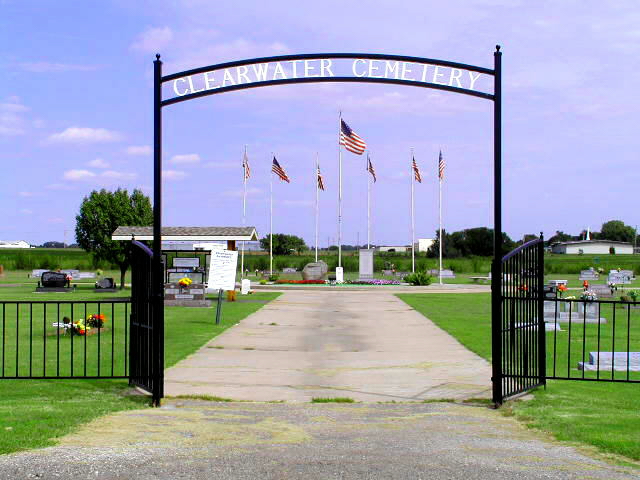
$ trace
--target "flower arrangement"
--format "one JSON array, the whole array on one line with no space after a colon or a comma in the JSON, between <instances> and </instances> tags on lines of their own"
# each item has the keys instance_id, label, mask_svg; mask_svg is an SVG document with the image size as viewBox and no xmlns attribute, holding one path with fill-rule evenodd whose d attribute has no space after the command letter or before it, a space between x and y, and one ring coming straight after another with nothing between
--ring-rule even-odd
<instances>
[{"instance_id":1,"label":"flower arrangement","mask_svg":"<svg viewBox=\"0 0 640 480\"><path fill-rule=\"evenodd\" d=\"M325 280L305 280L285 279L279 279L274 283L281 284L325 284Z\"/></svg>"},{"instance_id":2,"label":"flower arrangement","mask_svg":"<svg viewBox=\"0 0 640 480\"><path fill-rule=\"evenodd\" d=\"M594 292L589 290L585 290L580 296L580 300L587 302L597 301L597 296Z\"/></svg>"},{"instance_id":3,"label":"flower arrangement","mask_svg":"<svg viewBox=\"0 0 640 480\"><path fill-rule=\"evenodd\" d=\"M70 329L71 335L74 335L85 336L91 328L91 327L85 324L85 320L78 320L74 322L72 322Z\"/></svg>"},{"instance_id":4,"label":"flower arrangement","mask_svg":"<svg viewBox=\"0 0 640 480\"><path fill-rule=\"evenodd\" d=\"M184 277L178 281L178 284L182 287L189 287L193 282L190 278L186 277Z\"/></svg>"},{"instance_id":5,"label":"flower arrangement","mask_svg":"<svg viewBox=\"0 0 640 480\"><path fill-rule=\"evenodd\" d=\"M90 328L103 328L105 321L106 323L106 318L104 314L90 314L87 318L85 324Z\"/></svg>"},{"instance_id":6,"label":"flower arrangement","mask_svg":"<svg viewBox=\"0 0 640 480\"><path fill-rule=\"evenodd\" d=\"M526 284L522 284L516 288L519 290L517 291L526 292L528 291L528 285Z\"/></svg>"},{"instance_id":7,"label":"flower arrangement","mask_svg":"<svg viewBox=\"0 0 640 480\"><path fill-rule=\"evenodd\" d=\"M348 283L356 285L399 285L402 283L398 280L376 279L371 279L369 280L356 280L348 282Z\"/></svg>"},{"instance_id":8,"label":"flower arrangement","mask_svg":"<svg viewBox=\"0 0 640 480\"><path fill-rule=\"evenodd\" d=\"M563 294L569 289L563 284L560 284L557 288L558 293L559 291L559 297L562 298Z\"/></svg>"}]
</instances>

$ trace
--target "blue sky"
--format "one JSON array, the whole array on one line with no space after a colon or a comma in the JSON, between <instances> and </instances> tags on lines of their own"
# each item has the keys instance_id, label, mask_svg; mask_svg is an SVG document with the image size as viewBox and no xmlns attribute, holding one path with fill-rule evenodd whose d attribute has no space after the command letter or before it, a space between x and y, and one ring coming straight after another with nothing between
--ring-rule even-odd
<instances>
[{"instance_id":1,"label":"blue sky","mask_svg":"<svg viewBox=\"0 0 640 480\"><path fill-rule=\"evenodd\" d=\"M138 187L152 194L152 61L156 52L162 53L165 74L230 60L289 53L364 52L422 56L492 67L495 44L503 45L504 228L513 238L543 230L548 237L557 229L575 233L586 227L597 230L604 221L616 218L635 226L639 216L631 194L639 183L638 97L640 38L640 10L634 1L604 2L587 1L533 2L503 0L434 2L430 1L368 2L302 2L120 1L101 2L0 0L0 159L3 169L0 185L0 239L32 241L72 240L76 214L83 197L96 188ZM268 233L270 152L274 152L292 179L291 184L274 183L274 231L301 234L310 244L313 238L314 162L317 151L328 190L321 195L320 245L336 237L337 187L337 125L339 109L350 126L367 141L379 180L373 188L373 242L381 244L409 243L409 150L413 147L425 181L416 187L416 234L430 238L437 227L437 155L441 148L448 164L444 186L444 226L450 230L492 224L492 104L484 100L435 90L389 85L347 84L311 84L254 89L211 96L167 107L164 116L164 225L237 225L241 224L242 152L246 143L253 175L249 184L247 222ZM344 154L343 242L352 243L366 239L366 177L363 157Z\"/></svg>"}]
</instances>

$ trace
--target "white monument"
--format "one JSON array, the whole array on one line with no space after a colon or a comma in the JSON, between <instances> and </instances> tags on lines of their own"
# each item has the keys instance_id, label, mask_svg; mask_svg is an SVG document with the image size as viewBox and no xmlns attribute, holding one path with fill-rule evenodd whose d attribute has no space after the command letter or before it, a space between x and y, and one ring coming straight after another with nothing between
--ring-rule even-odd
<instances>
[{"instance_id":1,"label":"white monument","mask_svg":"<svg viewBox=\"0 0 640 480\"><path fill-rule=\"evenodd\" d=\"M373 279L374 265L373 252L375 251L372 249L359 249L359 280L368 280Z\"/></svg>"}]
</instances>

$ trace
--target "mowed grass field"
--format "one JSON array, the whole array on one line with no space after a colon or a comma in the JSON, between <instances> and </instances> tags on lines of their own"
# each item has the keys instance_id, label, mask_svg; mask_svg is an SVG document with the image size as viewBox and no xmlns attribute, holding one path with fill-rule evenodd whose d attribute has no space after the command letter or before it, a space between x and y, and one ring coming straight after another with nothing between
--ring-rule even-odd
<instances>
[{"instance_id":1,"label":"mowed grass field","mask_svg":"<svg viewBox=\"0 0 640 480\"><path fill-rule=\"evenodd\" d=\"M549 380L546 388L533 391L533 400L508 402L502 407L505 414L513 414L527 425L550 433L560 440L591 445L606 453L621 455L636 461L640 460L640 416L637 411L640 400L640 384L593 382L577 380ZM400 298L456 338L469 349L487 360L491 360L490 294L397 294ZM558 362L556 366L558 374L569 374L573 377L582 377L583 372L577 369L577 363L582 360L582 345L584 340L586 354L597 349L597 325L587 325L586 331L577 325L572 325L571 344L568 338L568 324L562 324L563 332L547 332L547 372L552 373L554 350ZM601 351L610 351L615 337L617 351L627 351L627 313L621 319L614 338L611 322L601 328ZM629 347L631 351L640 351L640 312L632 311L629 324L630 342ZM612 321L612 312L603 311L602 315ZM626 377L626 372L615 372L615 378ZM640 373L631 372L631 379L640 379ZM586 377L595 377L595 372L585 372ZM572 352L569 358L569 344Z\"/></svg>"},{"instance_id":2,"label":"mowed grass field","mask_svg":"<svg viewBox=\"0 0 640 480\"><path fill-rule=\"evenodd\" d=\"M115 297L129 297L129 290L108 294L97 294L91 286L79 287L74 294L60 293L34 294L32 286L0 287L0 302L6 302L0 312L1 363L4 376L53 376L112 375L126 375L128 363L128 317L131 306L123 304L96 303ZM139 394L129 386L127 380L96 379L48 380L0 379L0 454L48 445L78 425L110 412L149 406L149 398ZM280 295L266 292L238 298L237 302L223 304L221 325L215 325L215 304L209 308L165 307L165 368L173 365L195 351L209 340ZM72 336L64 334L51 324L61 317L68 316L74 320L85 317L85 306L87 313L102 313L106 315L105 328L98 333L87 336ZM23 301L70 302L84 302L72 308L69 303L24 304L17 306L14 302Z\"/></svg>"}]
</instances>

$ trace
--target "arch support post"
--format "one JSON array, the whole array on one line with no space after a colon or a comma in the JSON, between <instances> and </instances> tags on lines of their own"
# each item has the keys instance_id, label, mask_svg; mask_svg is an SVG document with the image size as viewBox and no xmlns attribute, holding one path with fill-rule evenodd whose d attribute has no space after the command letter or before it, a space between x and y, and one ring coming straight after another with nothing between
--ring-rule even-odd
<instances>
[{"instance_id":1,"label":"arch support post","mask_svg":"<svg viewBox=\"0 0 640 480\"><path fill-rule=\"evenodd\" d=\"M162 62L158 53L154 62L154 192L153 215L153 239L152 282L151 288L152 296L152 305L151 305L153 328L154 333L152 343L152 349L154 353L152 357L152 366L153 384L152 401L154 406L159 406L163 396L164 368L164 280L162 260L161 230L162 224Z\"/></svg>"},{"instance_id":2,"label":"arch support post","mask_svg":"<svg viewBox=\"0 0 640 480\"><path fill-rule=\"evenodd\" d=\"M502 384L503 379L502 364L502 320L501 293L503 281L502 268L502 249L503 245L502 224L502 189L501 166L501 61L502 53L498 44L494 53L494 181L494 256L492 266L491 296L492 328L492 397L494 404L501 405L503 398Z\"/></svg>"}]
</instances>

